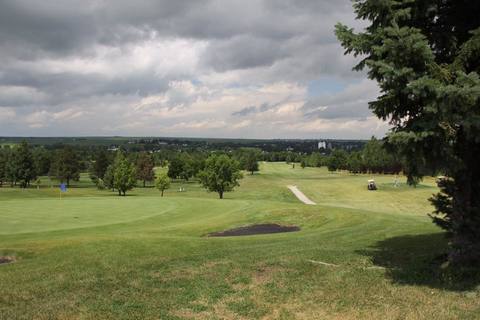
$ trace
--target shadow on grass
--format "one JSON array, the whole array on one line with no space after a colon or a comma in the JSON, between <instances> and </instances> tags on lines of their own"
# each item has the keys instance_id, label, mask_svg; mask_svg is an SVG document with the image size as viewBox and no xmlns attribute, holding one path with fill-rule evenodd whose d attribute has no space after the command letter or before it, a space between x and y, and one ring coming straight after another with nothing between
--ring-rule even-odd
<instances>
[{"instance_id":1,"label":"shadow on grass","mask_svg":"<svg viewBox=\"0 0 480 320\"><path fill-rule=\"evenodd\" d=\"M447 240L443 233L434 233L432 234L412 235L400 236L386 239L378 242L373 246L366 250L358 251L357 252L370 258L375 266L385 267L386 271L386 276L396 283L408 285L417 285L453 291L468 291L476 288L480 283L480 268L463 268L456 266L441 267L447 257L443 254L447 251Z\"/></svg>"}]
</instances>

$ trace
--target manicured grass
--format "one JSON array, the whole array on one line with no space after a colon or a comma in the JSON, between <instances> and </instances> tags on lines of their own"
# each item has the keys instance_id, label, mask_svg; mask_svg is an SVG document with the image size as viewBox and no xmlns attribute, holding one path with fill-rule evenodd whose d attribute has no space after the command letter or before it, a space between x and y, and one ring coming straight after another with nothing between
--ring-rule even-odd
<instances>
[{"instance_id":1,"label":"manicured grass","mask_svg":"<svg viewBox=\"0 0 480 320\"><path fill-rule=\"evenodd\" d=\"M58 190L47 183L39 190L0 188L0 255L15 256L17 261L0 267L0 319L336 319L478 319L480 314L480 276L477 272L461 278L458 272L440 268L431 260L443 252L446 242L440 230L434 226L426 215L432 209L427 199L436 189L432 179L427 179L417 188L407 187L402 176L400 187L393 187L394 176L374 176L380 190L373 192L366 190L366 182L371 176L328 172L322 168L293 169L284 163L263 163L259 174L245 174L241 187L220 201L215 194L205 192L196 182L182 183L187 191L178 193L180 183L175 183L162 199L155 188L136 188L124 197L94 189L85 176L60 199ZM204 234L253 223L274 223L299 225L302 231L280 234L219 238L207 238ZM286 187L289 183L295 185L319 205L309 206L300 203Z\"/></svg>"}]
</instances>

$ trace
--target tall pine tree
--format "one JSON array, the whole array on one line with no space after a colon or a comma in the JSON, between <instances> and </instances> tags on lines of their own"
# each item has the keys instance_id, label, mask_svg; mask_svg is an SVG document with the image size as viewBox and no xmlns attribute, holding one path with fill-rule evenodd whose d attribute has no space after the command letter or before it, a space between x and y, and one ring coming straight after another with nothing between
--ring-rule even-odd
<instances>
[{"instance_id":1,"label":"tall pine tree","mask_svg":"<svg viewBox=\"0 0 480 320\"><path fill-rule=\"evenodd\" d=\"M358 19L366 20L369 24L363 32L358 33L345 25L337 24L335 33L348 53L363 58L354 69L359 70L367 68L369 78L376 80L381 90L380 96L370 104L371 111L380 118L391 122L392 128L386 139L387 143L405 157L409 183L417 183L423 175L441 172L447 177L439 182L440 192L431 199L436 209L431 215L434 222L446 230L451 237L449 261L459 263L480 263L480 169L477 158L480 152L480 2L468 0L425 0L421 1L403 0L354 0L354 8Z\"/></svg>"}]
</instances>

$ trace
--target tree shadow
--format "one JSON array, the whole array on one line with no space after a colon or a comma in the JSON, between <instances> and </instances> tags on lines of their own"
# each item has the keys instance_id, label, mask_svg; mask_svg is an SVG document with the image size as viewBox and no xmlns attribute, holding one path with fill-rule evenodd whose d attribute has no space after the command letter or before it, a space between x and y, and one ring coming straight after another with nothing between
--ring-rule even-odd
<instances>
[{"instance_id":1,"label":"tree shadow","mask_svg":"<svg viewBox=\"0 0 480 320\"><path fill-rule=\"evenodd\" d=\"M408 285L417 285L453 291L468 291L476 288L480 283L480 268L453 266L447 266L443 263L446 261L447 241L443 233L431 233L433 234L409 235L390 238L378 242L373 246L365 250L361 250L357 252L370 258L374 265L385 268L386 272L386 276L396 283Z\"/></svg>"}]
</instances>

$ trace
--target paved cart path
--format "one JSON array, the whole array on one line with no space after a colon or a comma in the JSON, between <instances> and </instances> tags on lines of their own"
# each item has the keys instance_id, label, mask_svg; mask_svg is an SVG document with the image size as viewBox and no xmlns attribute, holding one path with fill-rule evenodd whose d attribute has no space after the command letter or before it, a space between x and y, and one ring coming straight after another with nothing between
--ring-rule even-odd
<instances>
[{"instance_id":1,"label":"paved cart path","mask_svg":"<svg viewBox=\"0 0 480 320\"><path fill-rule=\"evenodd\" d=\"M287 186L294 194L299 200L306 204L311 205L315 205L316 203L311 200L302 192L295 186L290 185L288 186Z\"/></svg>"}]
</instances>

